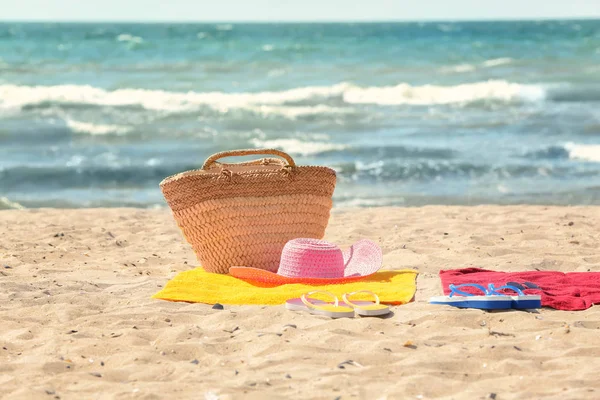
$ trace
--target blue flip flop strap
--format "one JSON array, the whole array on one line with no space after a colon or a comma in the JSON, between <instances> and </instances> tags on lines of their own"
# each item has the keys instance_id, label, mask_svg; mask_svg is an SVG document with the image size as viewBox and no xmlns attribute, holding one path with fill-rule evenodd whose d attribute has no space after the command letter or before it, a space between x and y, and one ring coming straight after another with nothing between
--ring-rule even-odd
<instances>
[{"instance_id":1,"label":"blue flip flop strap","mask_svg":"<svg viewBox=\"0 0 600 400\"><path fill-rule=\"evenodd\" d=\"M498 295L505 295L502 293L500 293L500 291L506 289L511 290L518 294L518 296L523 296L524 294L522 290L517 287L511 285L507 285L501 286L497 288L492 284L488 285L489 294Z\"/></svg>"},{"instance_id":2,"label":"blue flip flop strap","mask_svg":"<svg viewBox=\"0 0 600 400\"><path fill-rule=\"evenodd\" d=\"M525 288L532 289L541 289L541 287L534 283L530 282L524 282L523 285L527 287Z\"/></svg>"},{"instance_id":3,"label":"blue flip flop strap","mask_svg":"<svg viewBox=\"0 0 600 400\"><path fill-rule=\"evenodd\" d=\"M507 282L506 285L516 287L522 290L533 289L541 290L541 289L537 284L530 282L525 282L521 283L510 281L512 282Z\"/></svg>"},{"instance_id":4,"label":"blue flip flop strap","mask_svg":"<svg viewBox=\"0 0 600 400\"><path fill-rule=\"evenodd\" d=\"M515 287L521 290L525 290L526 288L527 287L523 284L516 282L510 281L512 282L507 282L506 285Z\"/></svg>"},{"instance_id":5,"label":"blue flip flop strap","mask_svg":"<svg viewBox=\"0 0 600 400\"><path fill-rule=\"evenodd\" d=\"M473 287L478 289L481 290L484 295L487 294L487 290L484 286L477 284L462 284L458 285L450 284L449 287L451 291L451 292L448 297L451 297L456 294L456 295L465 296L474 296L476 295L470 293L459 290L460 288L467 287Z\"/></svg>"}]
</instances>

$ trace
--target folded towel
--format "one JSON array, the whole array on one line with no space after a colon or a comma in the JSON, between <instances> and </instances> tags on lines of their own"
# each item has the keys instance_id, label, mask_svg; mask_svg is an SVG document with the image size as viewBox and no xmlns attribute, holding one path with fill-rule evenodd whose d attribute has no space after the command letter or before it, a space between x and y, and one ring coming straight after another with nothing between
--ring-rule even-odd
<instances>
[{"instance_id":1,"label":"folded towel","mask_svg":"<svg viewBox=\"0 0 600 400\"><path fill-rule=\"evenodd\" d=\"M159 292L152 297L172 301L197 302L212 304L217 303L233 305L246 305L250 304L267 305L283 304L286 300L299 297L304 293L315 290L323 290L331 292L340 298L345 293L363 290L370 290L379 296L382 303L398 305L409 302L413 299L416 289L416 280L417 272L412 270L386 271L380 271L362 280L350 283L315 286L303 284L288 284L276 286L266 284L250 283L227 275L208 273L201 268L197 268L179 274L173 279ZM370 299L368 295L364 299ZM355 297L360 300L360 296Z\"/></svg>"},{"instance_id":2,"label":"folded towel","mask_svg":"<svg viewBox=\"0 0 600 400\"><path fill-rule=\"evenodd\" d=\"M525 290L525 294L541 294L542 306L556 309L573 311L586 309L595 304L600 304L600 272L572 272L566 273L555 271L498 272L476 268L468 268L453 270L443 270L439 272L444 292L446 295L450 293L449 284L477 283L486 286L491 283L497 286L504 285L508 282L515 282L519 283L530 282L537 284L542 290L530 289Z\"/></svg>"}]
</instances>

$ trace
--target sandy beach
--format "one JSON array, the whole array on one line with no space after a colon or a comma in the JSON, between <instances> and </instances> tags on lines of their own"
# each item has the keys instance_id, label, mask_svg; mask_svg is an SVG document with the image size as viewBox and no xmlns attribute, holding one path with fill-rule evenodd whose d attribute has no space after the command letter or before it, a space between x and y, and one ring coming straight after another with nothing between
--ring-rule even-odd
<instances>
[{"instance_id":1,"label":"sandy beach","mask_svg":"<svg viewBox=\"0 0 600 400\"><path fill-rule=\"evenodd\" d=\"M575 313L544 309L538 313L465 310L427 304L428 297L441 294L438 270L473 266L501 271L542 270L575 271L599 271L600 259L598 252L600 207L568 207L511 206L447 207L432 206L417 208L334 209L325 239L345 246L364 236L378 242L384 250L384 268L419 270L416 302L393 308L394 315L386 319L364 318L335 320L287 310L282 306L225 306L224 310L213 310L210 305L167 302L150 298L178 273L198 266L194 255L177 228L168 210L113 209L1 211L0 219L0 397L8 399L250 399L281 398L350 399L569 399L598 398L600 385L597 375L600 365L600 313L596 307Z\"/></svg>"}]
</instances>

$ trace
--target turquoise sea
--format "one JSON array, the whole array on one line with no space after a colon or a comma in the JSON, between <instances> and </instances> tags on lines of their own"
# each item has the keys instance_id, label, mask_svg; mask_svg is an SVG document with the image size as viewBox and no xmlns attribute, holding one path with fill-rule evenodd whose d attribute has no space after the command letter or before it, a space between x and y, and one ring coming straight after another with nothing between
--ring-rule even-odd
<instances>
[{"instance_id":1,"label":"turquoise sea","mask_svg":"<svg viewBox=\"0 0 600 400\"><path fill-rule=\"evenodd\" d=\"M338 171L339 181L335 195L336 206L420 205L425 204L600 204L600 20L573 21L323 24L54 24L0 23L0 208L37 207L164 206L158 183L168 175L199 167L209 154L227 149L273 147L290 152L300 164L329 165Z\"/></svg>"}]
</instances>

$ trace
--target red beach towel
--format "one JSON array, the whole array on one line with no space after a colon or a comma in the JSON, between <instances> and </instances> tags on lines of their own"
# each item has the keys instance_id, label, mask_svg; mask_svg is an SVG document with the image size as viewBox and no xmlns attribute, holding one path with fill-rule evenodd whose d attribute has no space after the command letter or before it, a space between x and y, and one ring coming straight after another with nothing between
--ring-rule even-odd
<instances>
[{"instance_id":1,"label":"red beach towel","mask_svg":"<svg viewBox=\"0 0 600 400\"><path fill-rule=\"evenodd\" d=\"M486 286L490 283L500 287L508 282L515 282L519 283L532 282L539 286L543 290L526 289L525 294L541 294L542 306L567 311L584 310L595 304L600 304L600 272L575 272L565 273L554 271L499 272L475 268L467 268L454 270L441 270L440 274L443 290L446 295L450 294L449 285L453 284L476 283ZM471 292L471 288L464 288L466 292ZM478 294L474 290L472 294Z\"/></svg>"}]
</instances>

